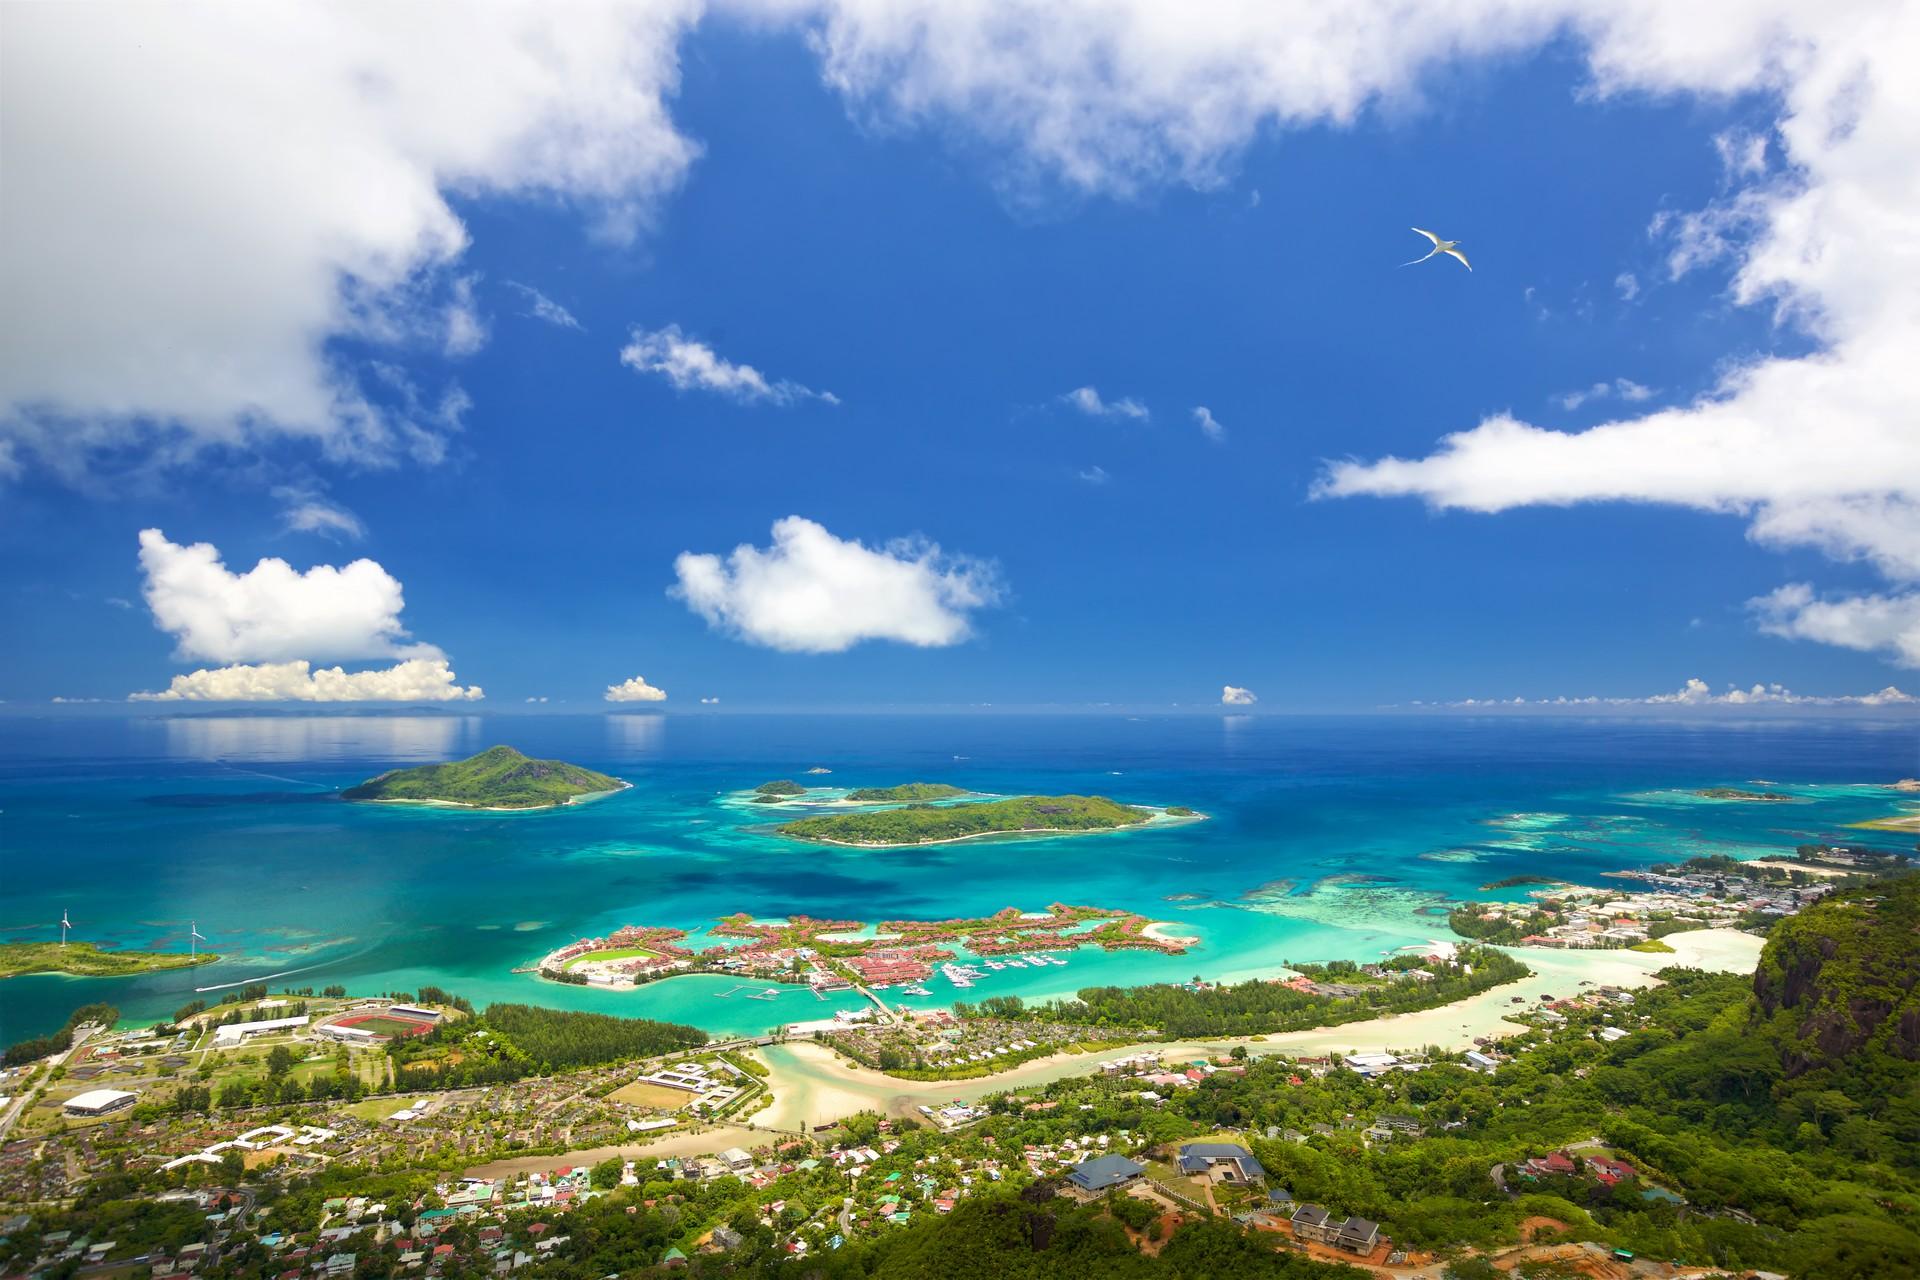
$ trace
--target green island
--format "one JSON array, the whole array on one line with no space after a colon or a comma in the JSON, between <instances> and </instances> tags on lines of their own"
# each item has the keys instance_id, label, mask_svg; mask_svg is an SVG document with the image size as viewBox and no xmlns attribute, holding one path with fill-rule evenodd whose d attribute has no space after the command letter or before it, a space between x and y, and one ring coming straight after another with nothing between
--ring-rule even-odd
<instances>
[{"instance_id":1,"label":"green island","mask_svg":"<svg viewBox=\"0 0 1920 1280\"><path fill-rule=\"evenodd\" d=\"M1693 795L1704 799L1745 802L1793 802L1797 797L1782 793L1756 791L1727 787L1715 787L1696 790Z\"/></svg>"},{"instance_id":2,"label":"green island","mask_svg":"<svg viewBox=\"0 0 1920 1280\"><path fill-rule=\"evenodd\" d=\"M914 804L899 808L805 818L779 826L779 833L799 840L866 847L911 846L996 835L1027 833L1072 833L1115 830L1143 824L1154 818L1151 810L1121 804L1106 797L1069 795L1061 796L1033 796L941 806Z\"/></svg>"},{"instance_id":3,"label":"green island","mask_svg":"<svg viewBox=\"0 0 1920 1280\"><path fill-rule=\"evenodd\" d=\"M40 973L56 973L82 977L120 977L212 963L220 958L216 953L183 954L162 952L105 950L89 942L73 941L63 945L55 942L0 942L0 978Z\"/></svg>"},{"instance_id":4,"label":"green island","mask_svg":"<svg viewBox=\"0 0 1920 1280\"><path fill-rule=\"evenodd\" d=\"M789 779L781 779L763 783L754 788L754 793L759 796L777 800L806 794L808 789L802 785Z\"/></svg>"},{"instance_id":5,"label":"green island","mask_svg":"<svg viewBox=\"0 0 1920 1280\"><path fill-rule=\"evenodd\" d=\"M1526 874L1520 874L1502 878L1481 885L1479 889L1483 892L1515 887L1530 886L1546 886L1566 883L1554 877Z\"/></svg>"},{"instance_id":6,"label":"green island","mask_svg":"<svg viewBox=\"0 0 1920 1280\"><path fill-rule=\"evenodd\" d=\"M911 782L888 787L862 788L849 791L844 799L857 803L920 802L958 797L973 794L965 789L947 784L920 782Z\"/></svg>"},{"instance_id":7,"label":"green island","mask_svg":"<svg viewBox=\"0 0 1920 1280\"><path fill-rule=\"evenodd\" d=\"M477 809L522 810L558 807L586 798L620 790L629 785L619 779L561 761L532 759L510 746L496 746L464 760L389 771L341 792L345 800L440 805Z\"/></svg>"}]
</instances>

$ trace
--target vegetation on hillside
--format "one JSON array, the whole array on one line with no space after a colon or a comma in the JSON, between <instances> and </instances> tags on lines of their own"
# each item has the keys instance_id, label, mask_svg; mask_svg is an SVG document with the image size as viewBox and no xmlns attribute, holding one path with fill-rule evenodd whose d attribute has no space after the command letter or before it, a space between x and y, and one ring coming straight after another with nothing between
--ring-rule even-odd
<instances>
[{"instance_id":1,"label":"vegetation on hillside","mask_svg":"<svg viewBox=\"0 0 1920 1280\"><path fill-rule=\"evenodd\" d=\"M73 1012L59 1031L47 1036L30 1038L10 1045L4 1052L3 1064L7 1067L16 1067L70 1048L74 1029L86 1023L92 1023L105 1027L112 1027L120 1016L117 1008L104 1002L82 1006Z\"/></svg>"},{"instance_id":2,"label":"vegetation on hillside","mask_svg":"<svg viewBox=\"0 0 1920 1280\"><path fill-rule=\"evenodd\" d=\"M901 808L804 818L777 828L783 834L802 839L872 846L911 845L983 835L1032 831L1091 831L1116 829L1145 823L1153 817L1151 811L1121 804L1105 797L1067 796L1027 796L1003 800L941 806L914 804Z\"/></svg>"},{"instance_id":3,"label":"vegetation on hillside","mask_svg":"<svg viewBox=\"0 0 1920 1280\"><path fill-rule=\"evenodd\" d=\"M481 808L526 809L558 806L582 796L618 790L625 785L619 779L560 761L531 759L512 747L501 745L462 761L389 771L342 792L348 800L433 802Z\"/></svg>"},{"instance_id":4,"label":"vegetation on hillside","mask_svg":"<svg viewBox=\"0 0 1920 1280\"><path fill-rule=\"evenodd\" d=\"M913 802L952 798L969 794L965 789L947 784L920 782L912 782L894 786L856 789L848 793L846 799L857 802Z\"/></svg>"},{"instance_id":5,"label":"vegetation on hillside","mask_svg":"<svg viewBox=\"0 0 1920 1280\"><path fill-rule=\"evenodd\" d=\"M782 798L806 794L807 788L789 779L781 779L763 783L753 789L756 794L763 797Z\"/></svg>"},{"instance_id":6,"label":"vegetation on hillside","mask_svg":"<svg viewBox=\"0 0 1920 1280\"><path fill-rule=\"evenodd\" d=\"M103 950L91 943L76 941L63 944L48 942L0 942L0 978L37 973L62 973L73 976L129 976L146 972L188 967L215 962L220 957L212 952L199 954Z\"/></svg>"}]
</instances>

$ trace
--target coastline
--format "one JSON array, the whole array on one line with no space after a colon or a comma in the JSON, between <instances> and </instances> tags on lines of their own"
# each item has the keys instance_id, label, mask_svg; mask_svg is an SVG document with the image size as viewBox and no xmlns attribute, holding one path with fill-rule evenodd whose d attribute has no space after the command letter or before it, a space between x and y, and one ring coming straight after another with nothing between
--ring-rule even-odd
<instances>
[{"instance_id":1,"label":"coastline","mask_svg":"<svg viewBox=\"0 0 1920 1280\"><path fill-rule=\"evenodd\" d=\"M1144 1051L1158 1051L1171 1057L1212 1055L1243 1045L1251 1056L1368 1052L1436 1046L1449 1049L1471 1048L1476 1038L1519 1033L1517 1025L1503 1021L1508 1010L1537 1002L1541 995L1564 996L1577 992L1583 983L1635 988L1657 985L1656 971L1672 966L1729 972L1750 971L1757 962L1764 940L1732 929L1691 930L1665 936L1674 953L1508 947L1500 949L1525 961L1535 974L1450 1004L1401 1015L1262 1036L1173 1041L1145 1041L1083 1054L1061 1053L1031 1060L997 1075L957 1080L923 1082L899 1078L845 1061L823 1044L792 1040L760 1052L771 1071L768 1083L775 1101L755 1117L770 1128L805 1129L870 1108L909 1118L917 1106L955 1099L971 1102L988 1095L1091 1072L1105 1063Z\"/></svg>"},{"instance_id":2,"label":"coastline","mask_svg":"<svg viewBox=\"0 0 1920 1280\"><path fill-rule=\"evenodd\" d=\"M620 787L608 790L580 794L555 803L526 806L490 806L469 804L457 801L417 798L374 798L359 800L348 800L347 803L376 805L413 806L475 812L519 813L542 812L590 802L614 795L633 787L632 783L623 781Z\"/></svg>"},{"instance_id":3,"label":"coastline","mask_svg":"<svg viewBox=\"0 0 1920 1280\"><path fill-rule=\"evenodd\" d=\"M922 848L977 840L1018 837L1085 836L1141 830L1156 825L1186 824L1207 820L1208 815L1200 813L1170 817L1161 811L1157 811L1145 821L1109 827L1064 829L1054 828L1033 828L971 833L963 835L913 842L858 842L780 833L784 838L807 844L862 849Z\"/></svg>"}]
</instances>

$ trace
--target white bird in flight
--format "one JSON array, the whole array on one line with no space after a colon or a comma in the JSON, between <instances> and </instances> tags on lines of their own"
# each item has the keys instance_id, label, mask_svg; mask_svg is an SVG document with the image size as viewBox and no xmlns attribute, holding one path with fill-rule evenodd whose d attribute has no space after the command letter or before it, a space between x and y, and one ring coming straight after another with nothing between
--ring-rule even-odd
<instances>
[{"instance_id":1,"label":"white bird in flight","mask_svg":"<svg viewBox=\"0 0 1920 1280\"><path fill-rule=\"evenodd\" d=\"M1461 242L1452 240L1444 240L1432 232L1415 226L1412 230L1430 240L1435 247L1423 257L1400 265L1415 265L1439 254L1445 254L1458 260L1471 272L1471 265L1464 253L1458 247Z\"/></svg>"}]
</instances>

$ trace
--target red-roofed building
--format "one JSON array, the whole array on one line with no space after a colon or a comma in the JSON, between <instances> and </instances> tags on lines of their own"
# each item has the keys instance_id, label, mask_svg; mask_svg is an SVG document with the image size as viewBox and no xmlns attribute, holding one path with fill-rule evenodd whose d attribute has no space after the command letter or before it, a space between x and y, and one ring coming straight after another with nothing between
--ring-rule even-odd
<instances>
[{"instance_id":1,"label":"red-roofed building","mask_svg":"<svg viewBox=\"0 0 1920 1280\"><path fill-rule=\"evenodd\" d=\"M1564 1151L1555 1151L1542 1158L1529 1159L1524 1166L1524 1171L1534 1176L1562 1176L1571 1175L1574 1171L1574 1165L1570 1156Z\"/></svg>"},{"instance_id":2,"label":"red-roofed building","mask_svg":"<svg viewBox=\"0 0 1920 1280\"><path fill-rule=\"evenodd\" d=\"M1593 1157L1586 1161L1588 1170L1605 1185L1611 1186L1622 1180L1636 1176L1637 1171L1630 1165L1624 1162L1604 1157Z\"/></svg>"}]
</instances>

